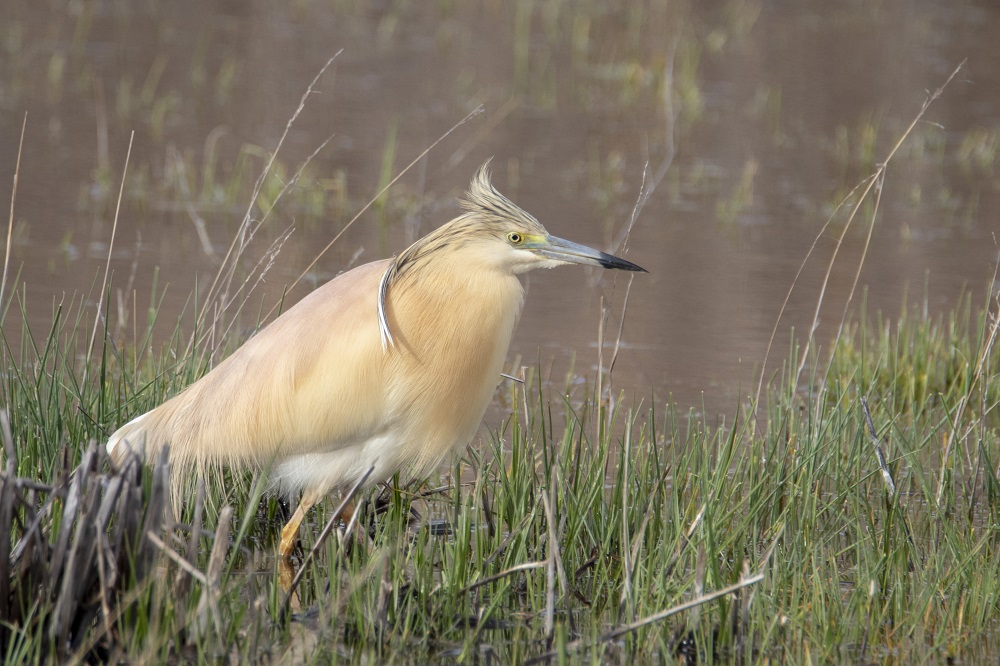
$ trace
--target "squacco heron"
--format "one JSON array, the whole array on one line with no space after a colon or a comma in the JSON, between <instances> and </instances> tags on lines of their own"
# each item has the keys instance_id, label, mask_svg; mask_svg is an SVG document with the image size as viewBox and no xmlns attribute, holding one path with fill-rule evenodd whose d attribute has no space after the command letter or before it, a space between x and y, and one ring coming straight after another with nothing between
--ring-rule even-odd
<instances>
[{"instance_id":1,"label":"squacco heron","mask_svg":"<svg viewBox=\"0 0 1000 666\"><path fill-rule=\"evenodd\" d=\"M279 553L286 558L292 551L301 521L310 507L330 492L351 487L369 471L368 484L386 480L399 470L410 478L420 478L473 439L495 390L525 296L519 275L533 269L578 264L633 271L645 270L620 258L549 235L540 223L492 187L487 163L479 170L461 204L466 212L426 235L394 258L369 263L342 274L302 299L204 376L176 396L118 429L109 439L108 450L117 462L131 449L152 461L166 444L175 476L211 465L269 468L278 488L291 495L301 490L301 501L282 531Z\"/></svg>"}]
</instances>

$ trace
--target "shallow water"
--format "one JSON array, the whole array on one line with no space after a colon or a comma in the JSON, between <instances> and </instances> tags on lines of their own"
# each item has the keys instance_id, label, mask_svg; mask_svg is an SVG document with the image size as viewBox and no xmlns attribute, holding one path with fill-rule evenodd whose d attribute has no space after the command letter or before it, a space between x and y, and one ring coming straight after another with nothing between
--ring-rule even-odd
<instances>
[{"instance_id":1,"label":"shallow water","mask_svg":"<svg viewBox=\"0 0 1000 666\"><path fill-rule=\"evenodd\" d=\"M387 256L457 212L454 201L478 166L492 156L497 185L557 235L610 250L629 220L643 184L669 166L635 223L625 256L651 271L633 281L614 378L617 387L729 414L754 387L782 301L812 243L819 239L783 317L767 369L776 371L787 354L790 328L805 331L812 319L825 269L848 218L842 213L821 233L836 204L884 159L928 96L964 59L968 61L892 160L851 312L896 316L905 303L935 314L950 311L965 292L982 304L996 260L1000 181L994 161L1000 142L1000 80L995 35L1000 34L1000 8L984 3L747 2L671 3L570 3L214 2L208 3L20 2L7 4L0 29L0 200L9 201L22 121L27 116L11 253L33 332L45 335L54 302L72 293L94 294L100 283L129 136L135 133L112 261L116 287L144 313L154 282L166 289L157 332L167 336L195 285L209 282L249 201L250 186L311 80L327 60L342 50L312 95L278 156L286 175L332 133L297 189L270 216L247 256L249 265L289 226L295 230L252 302L270 305L328 241L379 188L386 163L398 170L479 103L486 111L461 127L420 163L322 259L313 280L325 280L348 265ZM601 297L610 305L606 339L615 341L628 277L568 267L530 276L530 294L509 358L540 366L559 385L569 367L594 381ZM837 327L866 241L871 209L863 209L847 232L825 294L818 341L825 348ZM14 338L21 325L15 307L3 327ZM197 233L197 219L216 255Z\"/></svg>"}]
</instances>

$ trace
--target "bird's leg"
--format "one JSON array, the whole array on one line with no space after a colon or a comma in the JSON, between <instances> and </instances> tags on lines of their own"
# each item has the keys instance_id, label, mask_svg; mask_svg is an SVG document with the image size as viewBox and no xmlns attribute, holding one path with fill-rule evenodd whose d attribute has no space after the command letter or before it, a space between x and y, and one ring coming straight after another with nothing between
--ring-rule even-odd
<instances>
[{"instance_id":1,"label":"bird's leg","mask_svg":"<svg viewBox=\"0 0 1000 666\"><path fill-rule=\"evenodd\" d=\"M345 504L339 515L339 517L345 526L349 524L357 510L356 505L353 499L349 499Z\"/></svg>"},{"instance_id":2,"label":"bird's leg","mask_svg":"<svg viewBox=\"0 0 1000 666\"><path fill-rule=\"evenodd\" d=\"M303 494L301 499L290 520L283 526L279 548L279 553L282 558L287 560L290 556L295 544L300 525L305 515L308 511L318 500L323 495L312 490L306 490Z\"/></svg>"},{"instance_id":3,"label":"bird's leg","mask_svg":"<svg viewBox=\"0 0 1000 666\"><path fill-rule=\"evenodd\" d=\"M283 527L279 547L279 554L283 560L288 560L294 548L299 528L306 514L325 493L306 489L294 513ZM353 500L348 500L338 517L347 525L352 520L356 510L356 506Z\"/></svg>"},{"instance_id":4,"label":"bird's leg","mask_svg":"<svg viewBox=\"0 0 1000 666\"><path fill-rule=\"evenodd\" d=\"M296 568L290 559L283 557L277 558L278 580L282 590L287 594L291 588L291 585L297 572ZM293 611L297 611L301 610L301 603L296 592L289 601L290 607Z\"/></svg>"}]
</instances>

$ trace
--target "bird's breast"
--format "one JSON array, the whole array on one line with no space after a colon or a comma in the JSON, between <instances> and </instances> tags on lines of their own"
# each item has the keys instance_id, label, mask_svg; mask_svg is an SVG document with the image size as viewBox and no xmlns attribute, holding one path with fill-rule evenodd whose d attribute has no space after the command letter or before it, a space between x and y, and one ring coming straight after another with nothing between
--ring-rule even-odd
<instances>
[{"instance_id":1,"label":"bird's breast","mask_svg":"<svg viewBox=\"0 0 1000 666\"><path fill-rule=\"evenodd\" d=\"M467 444L476 432L497 385L516 322L523 304L523 290L516 276L499 274L467 275L458 274L403 285L397 298L390 302L390 325L398 339L393 353L392 382L389 393L389 403L405 411L404 421L414 425L408 438L412 456L422 469L435 465L450 452Z\"/></svg>"}]
</instances>

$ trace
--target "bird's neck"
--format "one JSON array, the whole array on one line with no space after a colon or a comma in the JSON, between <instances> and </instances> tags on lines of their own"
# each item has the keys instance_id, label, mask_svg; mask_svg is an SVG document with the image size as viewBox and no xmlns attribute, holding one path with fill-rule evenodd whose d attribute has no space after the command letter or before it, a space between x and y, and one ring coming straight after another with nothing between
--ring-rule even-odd
<instances>
[{"instance_id":1,"label":"bird's neck","mask_svg":"<svg viewBox=\"0 0 1000 666\"><path fill-rule=\"evenodd\" d=\"M417 349L444 343L470 345L470 339L482 338L476 343L485 345L492 351L500 346L504 355L523 304L524 291L517 275L473 262L466 262L456 253L431 257L404 274L390 289L390 320L395 319L400 333L411 340Z\"/></svg>"}]
</instances>

